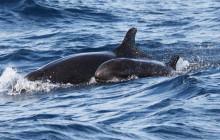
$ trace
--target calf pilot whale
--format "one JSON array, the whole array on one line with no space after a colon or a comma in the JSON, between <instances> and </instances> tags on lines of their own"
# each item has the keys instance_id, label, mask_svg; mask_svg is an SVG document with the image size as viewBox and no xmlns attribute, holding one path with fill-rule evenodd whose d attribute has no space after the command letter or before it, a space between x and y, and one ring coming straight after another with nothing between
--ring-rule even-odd
<instances>
[{"instance_id":1,"label":"calf pilot whale","mask_svg":"<svg viewBox=\"0 0 220 140\"><path fill-rule=\"evenodd\" d=\"M136 48L135 39L135 37L137 30L136 28L133 28L129 29L121 45L111 51L98 52L82 53L65 57L54 61L46 65L41 68L26 75L25 78L26 78L31 81L41 80L42 81L47 81L53 83L60 83L65 84L69 83L74 84L88 83L90 79L94 76L95 72L100 65L106 61L112 59L124 57L127 58L152 58L152 57Z\"/></svg>"},{"instance_id":2,"label":"calf pilot whale","mask_svg":"<svg viewBox=\"0 0 220 140\"><path fill-rule=\"evenodd\" d=\"M150 59L141 59L123 58L119 58L110 60L105 62L101 65L99 67L96 71L94 76L96 81L99 83L117 81L126 80L132 77L132 76L136 76L140 78L146 77L161 76L165 76L169 75L172 71L176 70L176 64L180 57L178 55L174 55L168 63L165 63L158 61Z\"/></svg>"}]
</instances>

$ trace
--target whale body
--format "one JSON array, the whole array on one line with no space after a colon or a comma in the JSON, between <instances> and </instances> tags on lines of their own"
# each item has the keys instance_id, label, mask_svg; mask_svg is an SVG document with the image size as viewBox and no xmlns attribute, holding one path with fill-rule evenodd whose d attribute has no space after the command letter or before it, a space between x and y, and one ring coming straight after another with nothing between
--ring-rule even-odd
<instances>
[{"instance_id":1,"label":"whale body","mask_svg":"<svg viewBox=\"0 0 220 140\"><path fill-rule=\"evenodd\" d=\"M65 57L52 62L48 64L37 70L30 73L25 76L28 80L33 81L39 80L54 83L60 83L64 84L68 83L75 84L88 83L90 80L94 75L98 67L103 63L111 59L122 58L152 58L152 57L136 48L135 39L135 37L137 30L136 28L131 28L127 33L121 45L111 51L97 52L82 53Z\"/></svg>"},{"instance_id":2,"label":"whale body","mask_svg":"<svg viewBox=\"0 0 220 140\"><path fill-rule=\"evenodd\" d=\"M168 76L172 71L176 70L176 64L180 57L176 55L167 63L165 63L158 61L150 59L140 59L124 58L120 58L114 59L107 61L101 65L99 67L96 71L94 76L97 82L101 83L106 82L117 81L126 80L134 76L141 78L145 77L164 76Z\"/></svg>"}]
</instances>

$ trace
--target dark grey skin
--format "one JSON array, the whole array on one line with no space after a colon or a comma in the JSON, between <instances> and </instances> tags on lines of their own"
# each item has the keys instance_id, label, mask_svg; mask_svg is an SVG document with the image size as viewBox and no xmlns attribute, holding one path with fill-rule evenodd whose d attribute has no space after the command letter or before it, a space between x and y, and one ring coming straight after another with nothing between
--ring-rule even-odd
<instances>
[{"instance_id":1,"label":"dark grey skin","mask_svg":"<svg viewBox=\"0 0 220 140\"><path fill-rule=\"evenodd\" d=\"M172 71L176 70L176 64L180 57L176 55L167 63L165 63L158 61L150 59L140 59L122 58L114 59L107 61L101 65L99 67L95 73L95 78L98 83L110 82L115 81L119 81L126 80L133 76L136 76L140 78L146 77L163 76L168 76Z\"/></svg>"},{"instance_id":2,"label":"dark grey skin","mask_svg":"<svg viewBox=\"0 0 220 140\"><path fill-rule=\"evenodd\" d=\"M95 72L100 65L105 62L111 59L114 59L122 57L129 58L153 58L143 52L142 52L136 48L135 41L135 37L137 30L136 28L131 28L127 33L121 45L113 50L112 51L98 52L82 53L74 55L69 56L55 61L48 64L37 70L32 72L25 76L28 80L33 81L39 80L46 81L53 83L58 83L67 84L65 83L77 84L88 83L90 79L94 76Z\"/></svg>"}]
</instances>

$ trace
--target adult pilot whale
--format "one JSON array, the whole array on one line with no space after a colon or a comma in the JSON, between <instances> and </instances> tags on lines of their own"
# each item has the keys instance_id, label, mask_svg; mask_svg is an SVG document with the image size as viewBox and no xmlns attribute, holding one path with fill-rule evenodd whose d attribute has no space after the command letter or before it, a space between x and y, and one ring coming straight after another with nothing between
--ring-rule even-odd
<instances>
[{"instance_id":1,"label":"adult pilot whale","mask_svg":"<svg viewBox=\"0 0 220 140\"><path fill-rule=\"evenodd\" d=\"M124 57L127 58L152 58L152 57L137 49L135 43L135 37L137 30L136 28L133 28L129 29L121 45L111 51L97 52L82 53L65 57L52 62L35 71L32 72L25 76L28 80L33 81L40 80L44 81L48 81L52 83L61 83L65 84L67 83L76 84L87 83L94 76L95 72L100 65L106 61L112 59Z\"/></svg>"},{"instance_id":2,"label":"adult pilot whale","mask_svg":"<svg viewBox=\"0 0 220 140\"><path fill-rule=\"evenodd\" d=\"M178 55L174 55L168 63L165 63L158 61L150 59L139 59L123 58L119 58L110 60L105 62L101 65L99 67L95 73L95 77L96 81L100 83L107 82L117 81L126 80L132 77L132 76L136 76L140 78L145 77L164 76L168 76L172 71L176 70L176 65L180 57Z\"/></svg>"}]
</instances>

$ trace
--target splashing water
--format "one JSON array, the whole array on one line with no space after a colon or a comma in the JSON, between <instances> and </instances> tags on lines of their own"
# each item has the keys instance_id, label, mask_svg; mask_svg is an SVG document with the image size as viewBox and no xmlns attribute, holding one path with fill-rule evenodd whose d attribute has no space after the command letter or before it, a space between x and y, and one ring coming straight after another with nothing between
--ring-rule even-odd
<instances>
[{"instance_id":1,"label":"splashing water","mask_svg":"<svg viewBox=\"0 0 220 140\"><path fill-rule=\"evenodd\" d=\"M48 92L55 88L60 88L58 87L67 88L71 86L72 85L68 84L52 84L47 82L47 83L39 81L33 81L35 82L29 81L21 75L17 73L17 70L9 67L7 67L2 74L0 78L0 92L5 93L9 95L14 95L19 94L25 91L26 92L40 92L38 91Z\"/></svg>"},{"instance_id":2,"label":"splashing water","mask_svg":"<svg viewBox=\"0 0 220 140\"><path fill-rule=\"evenodd\" d=\"M13 88L15 83L17 80L18 78L19 80L20 76L21 75L17 74L17 70L15 69L9 68L9 67L5 69L0 78L0 92L4 92L2 93L12 91Z\"/></svg>"},{"instance_id":3,"label":"splashing water","mask_svg":"<svg viewBox=\"0 0 220 140\"><path fill-rule=\"evenodd\" d=\"M180 58L177 63L176 65L176 69L177 71L181 71L186 68L190 65L188 61L183 59L184 58Z\"/></svg>"}]
</instances>

